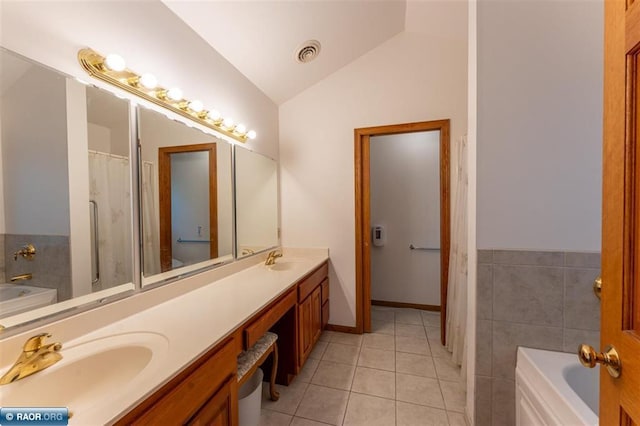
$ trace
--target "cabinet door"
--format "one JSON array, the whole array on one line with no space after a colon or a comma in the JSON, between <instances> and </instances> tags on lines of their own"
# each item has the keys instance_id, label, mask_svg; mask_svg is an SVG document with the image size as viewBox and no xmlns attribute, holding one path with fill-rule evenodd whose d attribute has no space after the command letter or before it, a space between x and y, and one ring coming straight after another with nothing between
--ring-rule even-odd
<instances>
[{"instance_id":1,"label":"cabinet door","mask_svg":"<svg viewBox=\"0 0 640 426\"><path fill-rule=\"evenodd\" d=\"M299 343L300 347L299 354L299 361L301 367L306 360L311 350L313 342L312 339L313 338L311 329L312 319L312 297L308 296L303 302L299 304Z\"/></svg>"},{"instance_id":2,"label":"cabinet door","mask_svg":"<svg viewBox=\"0 0 640 426\"><path fill-rule=\"evenodd\" d=\"M322 329L322 309L321 288L319 285L313 292L310 297L311 301L311 322L312 344L315 344L318 340L320 336Z\"/></svg>"},{"instance_id":3,"label":"cabinet door","mask_svg":"<svg viewBox=\"0 0 640 426\"><path fill-rule=\"evenodd\" d=\"M232 426L233 400L231 396L237 389L236 378L232 376L200 410L187 424L191 426Z\"/></svg>"}]
</instances>

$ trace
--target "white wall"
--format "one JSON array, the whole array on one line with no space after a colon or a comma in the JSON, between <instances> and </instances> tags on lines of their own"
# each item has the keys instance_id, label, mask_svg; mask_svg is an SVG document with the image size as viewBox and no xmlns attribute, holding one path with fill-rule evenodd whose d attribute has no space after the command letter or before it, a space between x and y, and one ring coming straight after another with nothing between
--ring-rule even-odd
<instances>
[{"instance_id":1,"label":"white wall","mask_svg":"<svg viewBox=\"0 0 640 426\"><path fill-rule=\"evenodd\" d=\"M478 248L525 249L550 249L600 251L602 106L603 4L599 1L572 2L483 0L478 3L478 209L477 216Z\"/></svg>"},{"instance_id":2,"label":"white wall","mask_svg":"<svg viewBox=\"0 0 640 426\"><path fill-rule=\"evenodd\" d=\"M432 131L394 135L375 136L371 138L370 149L371 224L385 226L386 238L384 246L371 246L371 300L411 303L436 306L440 306L440 251L409 250L409 246L440 248L440 131Z\"/></svg>"},{"instance_id":3,"label":"white wall","mask_svg":"<svg viewBox=\"0 0 640 426\"><path fill-rule=\"evenodd\" d=\"M401 33L280 106L280 142L282 243L286 246L304 246L329 247L331 260L330 276L331 302L330 323L338 325L355 326L355 231L354 186L354 128L390 124L451 118L451 140L453 145L466 132L467 28L466 2L409 2L406 15L412 17L409 31ZM447 29L438 36L437 28Z\"/></svg>"},{"instance_id":4,"label":"white wall","mask_svg":"<svg viewBox=\"0 0 640 426\"><path fill-rule=\"evenodd\" d=\"M86 74L78 63L77 53L81 48L90 47L104 54L115 52L122 55L130 68L139 72L154 72L161 84L169 86L179 85L189 99L199 98L205 105L216 109L255 130L259 138L246 144L254 150L278 159L278 107L161 3L156 1L121 2L109 1L74 2L54 1L2 2L2 12L0 18L0 42L2 46L86 81L97 82ZM212 17L212 26L219 19L229 19L229 17Z\"/></svg>"},{"instance_id":5,"label":"white wall","mask_svg":"<svg viewBox=\"0 0 640 426\"><path fill-rule=\"evenodd\" d=\"M2 129L4 187L5 215L6 232L12 234L57 235L69 235L69 180L67 162L67 139L66 86L65 79L54 74L40 67L31 67L2 97L3 124ZM43 209L47 210L47 220L42 220ZM31 118L37 122L37 126L30 120L24 118ZM47 97L42 97L41 93L47 93Z\"/></svg>"}]
</instances>

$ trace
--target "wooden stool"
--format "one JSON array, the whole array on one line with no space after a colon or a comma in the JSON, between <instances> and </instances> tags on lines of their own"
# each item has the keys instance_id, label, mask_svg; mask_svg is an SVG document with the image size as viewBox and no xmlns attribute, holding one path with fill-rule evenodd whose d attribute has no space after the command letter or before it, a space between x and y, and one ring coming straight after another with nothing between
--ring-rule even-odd
<instances>
[{"instance_id":1,"label":"wooden stool","mask_svg":"<svg viewBox=\"0 0 640 426\"><path fill-rule=\"evenodd\" d=\"M278 335L267 331L252 347L238 355L237 359L238 369L238 387L246 382L271 353L273 353L273 360L270 381L270 399L276 402L279 398L279 393L275 387L275 383L278 361L278 350L276 342Z\"/></svg>"}]
</instances>

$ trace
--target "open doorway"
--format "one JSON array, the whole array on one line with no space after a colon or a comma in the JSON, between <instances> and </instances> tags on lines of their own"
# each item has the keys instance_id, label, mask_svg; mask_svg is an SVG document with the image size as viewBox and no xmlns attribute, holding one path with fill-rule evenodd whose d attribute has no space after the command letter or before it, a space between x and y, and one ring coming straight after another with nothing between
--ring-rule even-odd
<instances>
[{"instance_id":1,"label":"open doorway","mask_svg":"<svg viewBox=\"0 0 640 426\"><path fill-rule=\"evenodd\" d=\"M379 138L383 136L412 134L424 132L431 136L419 139L426 144L435 139L437 145L435 150L439 155L439 159L433 164L437 165L436 175L439 180L436 189L438 200L439 229L430 231L428 226L413 231L405 230L394 233L395 258L407 260L405 267L414 269L408 275L416 275L421 265L426 265L439 260L439 297L441 340L444 345L445 339L446 303L447 299L450 227L450 202L449 187L450 183L449 156L449 120L432 121L355 129L356 245L356 327L358 332L371 332L372 270L372 250L376 250L386 244L385 223L372 223L372 182L380 181L379 177L372 177L372 160L377 162L390 160L390 151L386 153L376 146L372 156L372 143L392 143L412 138ZM388 303L393 306L416 307L422 309L438 309L437 305L424 302L430 300L438 300L437 296L428 296L423 290L411 290L405 286L396 297L399 301ZM416 204L394 205L395 211L411 209ZM374 235L380 236L378 230L382 232L381 241L376 241L381 246L373 247ZM429 209L423 202L418 214L423 214ZM402 246L406 253L400 252L398 246ZM375 289L378 295L385 292ZM412 241L411 235L420 240ZM417 217L409 221L419 222ZM373 256L380 258L378 251ZM398 242L398 238L408 240ZM425 279L428 273L424 269ZM374 225L382 228L373 229ZM425 181L424 188L429 187ZM382 220L379 215L375 219Z\"/></svg>"}]
</instances>

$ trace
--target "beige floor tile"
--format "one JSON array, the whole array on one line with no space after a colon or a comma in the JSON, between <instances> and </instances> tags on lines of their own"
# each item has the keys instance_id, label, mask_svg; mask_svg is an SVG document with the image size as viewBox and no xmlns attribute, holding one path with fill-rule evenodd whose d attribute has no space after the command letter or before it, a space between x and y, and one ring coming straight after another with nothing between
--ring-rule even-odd
<instances>
[{"instance_id":1,"label":"beige floor tile","mask_svg":"<svg viewBox=\"0 0 640 426\"><path fill-rule=\"evenodd\" d=\"M392 310L380 310L376 309L371 311L371 316L372 320L379 321L395 321L395 312Z\"/></svg>"},{"instance_id":2,"label":"beige floor tile","mask_svg":"<svg viewBox=\"0 0 640 426\"><path fill-rule=\"evenodd\" d=\"M280 397L278 401L272 401L269 397L269 382L263 382L262 408L280 412L282 413L294 415L302 399L309 384L295 379L289 386L276 385L277 390L280 392Z\"/></svg>"},{"instance_id":3,"label":"beige floor tile","mask_svg":"<svg viewBox=\"0 0 640 426\"><path fill-rule=\"evenodd\" d=\"M323 423L299 417L293 417L293 419L290 425L291 426L326 426L327 424L328 423Z\"/></svg>"},{"instance_id":4,"label":"beige floor tile","mask_svg":"<svg viewBox=\"0 0 640 426\"><path fill-rule=\"evenodd\" d=\"M260 414L259 425L262 426L280 426L289 425L292 420L292 416L274 411L265 409L262 409Z\"/></svg>"},{"instance_id":5,"label":"beige floor tile","mask_svg":"<svg viewBox=\"0 0 640 426\"><path fill-rule=\"evenodd\" d=\"M451 353L443 346L439 339L433 339L429 340L429 344L432 357L437 358L451 358Z\"/></svg>"},{"instance_id":6,"label":"beige floor tile","mask_svg":"<svg viewBox=\"0 0 640 426\"><path fill-rule=\"evenodd\" d=\"M346 426L384 426L395 425L396 403L394 400L385 399L377 397L355 393L351 393L349 400L343 425Z\"/></svg>"},{"instance_id":7,"label":"beige floor tile","mask_svg":"<svg viewBox=\"0 0 640 426\"><path fill-rule=\"evenodd\" d=\"M444 409L445 406L437 379L396 373L396 400L407 402L438 408Z\"/></svg>"},{"instance_id":8,"label":"beige floor tile","mask_svg":"<svg viewBox=\"0 0 640 426\"><path fill-rule=\"evenodd\" d=\"M426 377L437 378L437 377L432 357L410 353L396 352L396 372Z\"/></svg>"},{"instance_id":9,"label":"beige floor tile","mask_svg":"<svg viewBox=\"0 0 640 426\"><path fill-rule=\"evenodd\" d=\"M395 371L395 353L396 352L370 348L362 348L358 361L358 366L378 369L390 371Z\"/></svg>"},{"instance_id":10,"label":"beige floor tile","mask_svg":"<svg viewBox=\"0 0 640 426\"><path fill-rule=\"evenodd\" d=\"M324 353L322 360L354 365L356 364L360 350L360 348L356 346L339 344L332 342L328 344L327 348Z\"/></svg>"},{"instance_id":11,"label":"beige floor tile","mask_svg":"<svg viewBox=\"0 0 640 426\"><path fill-rule=\"evenodd\" d=\"M320 341L328 342L330 341L333 334L336 334L336 332L328 330L324 330L321 334L319 340Z\"/></svg>"},{"instance_id":12,"label":"beige floor tile","mask_svg":"<svg viewBox=\"0 0 640 426\"><path fill-rule=\"evenodd\" d=\"M444 357L440 358L433 358L436 370L437 376L440 380L453 381L460 381L460 367L455 364L451 361L450 357Z\"/></svg>"},{"instance_id":13,"label":"beige floor tile","mask_svg":"<svg viewBox=\"0 0 640 426\"><path fill-rule=\"evenodd\" d=\"M447 413L449 420L449 425L452 426L468 426L468 424L466 420L466 416L464 414L455 412L447 412Z\"/></svg>"},{"instance_id":14,"label":"beige floor tile","mask_svg":"<svg viewBox=\"0 0 640 426\"><path fill-rule=\"evenodd\" d=\"M298 408L295 414L297 417L301 417L334 425L341 425L343 420L349 396L349 392L310 384L306 391Z\"/></svg>"},{"instance_id":15,"label":"beige floor tile","mask_svg":"<svg viewBox=\"0 0 640 426\"><path fill-rule=\"evenodd\" d=\"M441 330L440 326L425 326L426 333L429 340L439 340L441 337Z\"/></svg>"},{"instance_id":16,"label":"beige floor tile","mask_svg":"<svg viewBox=\"0 0 640 426\"><path fill-rule=\"evenodd\" d=\"M423 325L419 325L403 324L396 322L396 329L395 327L396 336L406 337L421 338L425 338L426 336L425 329Z\"/></svg>"},{"instance_id":17,"label":"beige floor tile","mask_svg":"<svg viewBox=\"0 0 640 426\"><path fill-rule=\"evenodd\" d=\"M351 391L391 399L395 399L395 372L387 371L362 367L357 367L353 381Z\"/></svg>"},{"instance_id":18,"label":"beige floor tile","mask_svg":"<svg viewBox=\"0 0 640 426\"><path fill-rule=\"evenodd\" d=\"M330 361L321 361L311 381L311 383L328 387L345 390L350 390L355 370L355 366L346 364L332 362Z\"/></svg>"},{"instance_id":19,"label":"beige floor tile","mask_svg":"<svg viewBox=\"0 0 640 426\"><path fill-rule=\"evenodd\" d=\"M395 335L395 322L391 321L380 321L372 320L372 332L374 333L391 335Z\"/></svg>"},{"instance_id":20,"label":"beige floor tile","mask_svg":"<svg viewBox=\"0 0 640 426\"><path fill-rule=\"evenodd\" d=\"M465 384L461 382L451 382L440 380L440 385L445 404L446 411L451 411L464 413L466 402L466 391Z\"/></svg>"},{"instance_id":21,"label":"beige floor tile","mask_svg":"<svg viewBox=\"0 0 640 426\"><path fill-rule=\"evenodd\" d=\"M445 426L449 425L447 414L444 410L397 401L397 426Z\"/></svg>"},{"instance_id":22,"label":"beige floor tile","mask_svg":"<svg viewBox=\"0 0 640 426\"><path fill-rule=\"evenodd\" d=\"M295 380L297 381L310 382L321 360L316 359L308 358L305 363L299 374L296 376Z\"/></svg>"},{"instance_id":23,"label":"beige floor tile","mask_svg":"<svg viewBox=\"0 0 640 426\"><path fill-rule=\"evenodd\" d=\"M336 343L344 344L348 345L359 346L362 344L363 337L362 335L347 333L336 333L331 336L331 342Z\"/></svg>"},{"instance_id":24,"label":"beige floor tile","mask_svg":"<svg viewBox=\"0 0 640 426\"><path fill-rule=\"evenodd\" d=\"M319 341L315 344L314 348L309 355L309 358L313 359L317 359L320 360L329 344L328 342L320 341Z\"/></svg>"},{"instance_id":25,"label":"beige floor tile","mask_svg":"<svg viewBox=\"0 0 640 426\"><path fill-rule=\"evenodd\" d=\"M417 325L423 326L422 317L419 310L409 309L405 309L398 311L396 311L395 316L395 322L398 323Z\"/></svg>"},{"instance_id":26,"label":"beige floor tile","mask_svg":"<svg viewBox=\"0 0 640 426\"><path fill-rule=\"evenodd\" d=\"M364 348L371 348L395 351L395 339L393 335L386 334L372 333L364 334L363 345Z\"/></svg>"},{"instance_id":27,"label":"beige floor tile","mask_svg":"<svg viewBox=\"0 0 640 426\"><path fill-rule=\"evenodd\" d=\"M425 327L429 326L436 327L440 327L441 321L440 313L438 312L422 311L421 313L423 324Z\"/></svg>"},{"instance_id":28,"label":"beige floor tile","mask_svg":"<svg viewBox=\"0 0 640 426\"><path fill-rule=\"evenodd\" d=\"M395 336L396 351L401 352L413 353L423 355L431 355L431 354L428 342L426 338L416 338L401 336Z\"/></svg>"}]
</instances>

